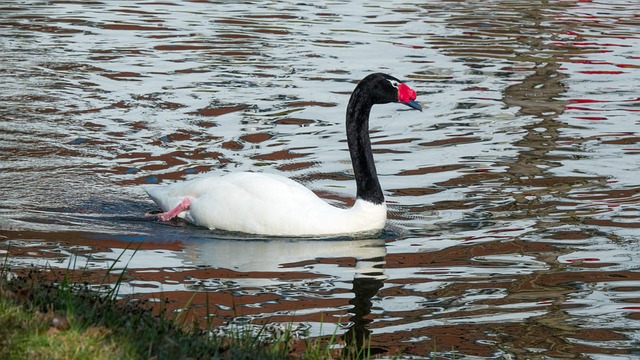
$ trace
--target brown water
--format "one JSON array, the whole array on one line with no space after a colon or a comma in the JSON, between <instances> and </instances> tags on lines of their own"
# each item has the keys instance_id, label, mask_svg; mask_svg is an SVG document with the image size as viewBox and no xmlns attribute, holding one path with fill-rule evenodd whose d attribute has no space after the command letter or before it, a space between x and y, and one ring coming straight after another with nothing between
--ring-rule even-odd
<instances>
[{"instance_id":1,"label":"brown water","mask_svg":"<svg viewBox=\"0 0 640 360\"><path fill-rule=\"evenodd\" d=\"M56 273L75 267L89 273L98 285L109 267L113 275L127 268L119 294L177 311L190 306L189 314L204 322L208 313L219 326L291 322L313 337L321 334L370 335L374 353L421 357L433 353L456 358L634 358L640 354L640 92L640 19L635 1L528 1L331 2L322 4L252 1L237 5L225 2L167 2L96 1L0 3L0 251L13 268L41 268ZM381 71L406 79L426 109L422 114L390 105L374 108L371 133L381 181L390 207L390 224L377 239L257 239L201 229L179 222L162 224L142 216L155 208L139 185L187 179L202 173L247 170L280 173L299 180L335 204L349 204L355 191L343 130L344 108L355 83L367 74Z\"/></svg>"}]
</instances>

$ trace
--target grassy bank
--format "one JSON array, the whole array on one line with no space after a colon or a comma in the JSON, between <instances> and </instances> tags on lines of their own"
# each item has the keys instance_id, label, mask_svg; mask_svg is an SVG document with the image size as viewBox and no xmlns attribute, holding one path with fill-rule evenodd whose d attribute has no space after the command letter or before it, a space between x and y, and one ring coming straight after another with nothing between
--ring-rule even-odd
<instances>
[{"instance_id":1,"label":"grassy bank","mask_svg":"<svg viewBox=\"0 0 640 360\"><path fill-rule=\"evenodd\" d=\"M0 359L194 359L328 359L341 358L346 353L333 350L333 338L328 342L313 342L306 340L293 340L290 332L286 332L279 338L263 343L258 335L240 332L211 337L209 330L191 327L177 321L167 314L153 314L150 310L138 305L115 300L112 293L98 295L87 286L63 279L56 281L46 280L39 272L33 271L17 277L3 269L0 274ZM349 352L349 358L358 359L368 358L366 349Z\"/></svg>"}]
</instances>

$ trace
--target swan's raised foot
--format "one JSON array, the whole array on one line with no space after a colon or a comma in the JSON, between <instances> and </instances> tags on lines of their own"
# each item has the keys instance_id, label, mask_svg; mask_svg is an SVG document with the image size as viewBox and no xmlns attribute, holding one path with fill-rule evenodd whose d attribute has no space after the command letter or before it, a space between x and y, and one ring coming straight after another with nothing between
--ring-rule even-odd
<instances>
[{"instance_id":1,"label":"swan's raised foot","mask_svg":"<svg viewBox=\"0 0 640 360\"><path fill-rule=\"evenodd\" d=\"M176 217L181 213L188 210L191 204L189 198L184 198L176 207L169 211L160 213L146 213L145 216L150 217L154 217L161 221L167 221L172 219Z\"/></svg>"}]
</instances>

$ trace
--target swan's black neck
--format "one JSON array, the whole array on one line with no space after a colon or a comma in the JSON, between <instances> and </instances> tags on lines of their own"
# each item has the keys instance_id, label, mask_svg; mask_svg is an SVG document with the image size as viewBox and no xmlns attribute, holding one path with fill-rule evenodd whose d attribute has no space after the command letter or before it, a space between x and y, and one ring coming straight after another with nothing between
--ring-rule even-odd
<instances>
[{"instance_id":1,"label":"swan's black neck","mask_svg":"<svg viewBox=\"0 0 640 360\"><path fill-rule=\"evenodd\" d=\"M346 115L346 131L349 149L355 176L357 187L357 197L375 204L382 204L384 201L383 193L378 178L372 152L369 134L369 117L371 109L374 103L373 95L367 86L361 82L353 92L348 105Z\"/></svg>"}]
</instances>

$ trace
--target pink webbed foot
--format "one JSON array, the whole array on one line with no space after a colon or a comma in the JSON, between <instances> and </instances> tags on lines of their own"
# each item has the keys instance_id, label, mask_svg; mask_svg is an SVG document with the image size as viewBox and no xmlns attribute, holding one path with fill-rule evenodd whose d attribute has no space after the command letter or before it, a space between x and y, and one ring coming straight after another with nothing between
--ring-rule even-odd
<instances>
[{"instance_id":1,"label":"pink webbed foot","mask_svg":"<svg viewBox=\"0 0 640 360\"><path fill-rule=\"evenodd\" d=\"M172 219L176 217L181 213L188 210L190 206L190 198L185 198L174 208L171 210L166 212L155 214L150 214L148 213L144 215L148 216L157 217L159 221L167 221Z\"/></svg>"}]
</instances>

